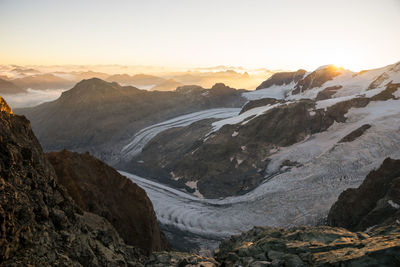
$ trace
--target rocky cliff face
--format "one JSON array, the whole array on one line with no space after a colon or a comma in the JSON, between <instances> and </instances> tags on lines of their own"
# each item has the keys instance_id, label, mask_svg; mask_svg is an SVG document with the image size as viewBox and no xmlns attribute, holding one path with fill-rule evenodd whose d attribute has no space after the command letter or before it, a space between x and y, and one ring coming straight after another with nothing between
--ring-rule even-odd
<instances>
[{"instance_id":1,"label":"rocky cliff face","mask_svg":"<svg viewBox=\"0 0 400 267\"><path fill-rule=\"evenodd\" d=\"M335 77L342 73L343 69L342 68L338 68L332 65L327 65L329 66L325 66L321 67L305 77L305 78L298 81L292 93L294 94L298 94L305 91L315 87L319 87L321 86L326 82L333 79Z\"/></svg>"},{"instance_id":2,"label":"rocky cliff face","mask_svg":"<svg viewBox=\"0 0 400 267\"><path fill-rule=\"evenodd\" d=\"M82 211L73 201L66 190L57 181L53 167L46 158L39 143L31 130L29 121L21 116L13 115L4 100L1 100L0 107L0 231L0 263L4 266L139 266L144 259L141 250L125 244L113 227L106 219L92 213Z\"/></svg>"},{"instance_id":3,"label":"rocky cliff face","mask_svg":"<svg viewBox=\"0 0 400 267\"><path fill-rule=\"evenodd\" d=\"M8 105L4 99L4 97L3 99L0 95L0 112L5 112L7 114L13 114L13 111L12 110Z\"/></svg>"},{"instance_id":4,"label":"rocky cliff face","mask_svg":"<svg viewBox=\"0 0 400 267\"><path fill-rule=\"evenodd\" d=\"M366 230L367 228L382 224L400 223L400 160L395 160L387 158L377 170L373 171L367 176L362 184L357 188L351 188L346 190L340 195L338 200L332 207L328 216L328 225L343 227L352 230Z\"/></svg>"},{"instance_id":5,"label":"rocky cliff face","mask_svg":"<svg viewBox=\"0 0 400 267\"><path fill-rule=\"evenodd\" d=\"M296 83L303 78L306 73L306 71L301 69L294 72L279 72L274 74L268 79L260 84L256 89L257 90L266 88L270 87L274 85L286 85L292 83Z\"/></svg>"},{"instance_id":6,"label":"rocky cliff face","mask_svg":"<svg viewBox=\"0 0 400 267\"><path fill-rule=\"evenodd\" d=\"M60 152L52 152L47 154L47 157L55 169L57 176L57 181L66 188L68 192L80 208L85 211L94 213L107 219L114 227L127 244L143 249L148 253L155 251L164 250L168 248L167 242L159 228L152 204L144 190L116 171L104 163L91 156L87 153L81 154L64 150Z\"/></svg>"}]
</instances>

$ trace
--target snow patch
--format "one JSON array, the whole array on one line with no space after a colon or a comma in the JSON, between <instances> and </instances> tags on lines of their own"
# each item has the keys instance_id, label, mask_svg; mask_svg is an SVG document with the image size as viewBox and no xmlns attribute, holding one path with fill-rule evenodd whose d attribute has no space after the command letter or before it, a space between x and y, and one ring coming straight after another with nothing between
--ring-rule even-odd
<instances>
[{"instance_id":1,"label":"snow patch","mask_svg":"<svg viewBox=\"0 0 400 267\"><path fill-rule=\"evenodd\" d=\"M388 204L393 207L393 208L398 209L400 208L400 205L396 203L391 200L388 200Z\"/></svg>"},{"instance_id":2,"label":"snow patch","mask_svg":"<svg viewBox=\"0 0 400 267\"><path fill-rule=\"evenodd\" d=\"M243 159L239 159L237 158L236 160L238 165L241 165L239 164L243 163L244 160Z\"/></svg>"},{"instance_id":3,"label":"snow patch","mask_svg":"<svg viewBox=\"0 0 400 267\"><path fill-rule=\"evenodd\" d=\"M295 84L295 82L291 82L291 83L284 85L273 85L267 88L263 89L256 90L249 92L244 93L241 95L249 100L255 100L265 98L285 99L288 92L294 88Z\"/></svg>"},{"instance_id":4,"label":"snow patch","mask_svg":"<svg viewBox=\"0 0 400 267\"><path fill-rule=\"evenodd\" d=\"M192 194L200 198L204 198L204 197L198 190L197 185L198 181L189 181L184 184L189 187L190 187L190 188L195 190L196 191Z\"/></svg>"},{"instance_id":5,"label":"snow patch","mask_svg":"<svg viewBox=\"0 0 400 267\"><path fill-rule=\"evenodd\" d=\"M245 124L256 117L257 117L263 114L269 110L284 104L287 104L285 103L276 103L278 104L269 105L258 107L248 110L242 114L225 119L217 121L213 123L212 124L212 128L213 127L211 132L207 134L207 136L214 132L218 131L222 126L227 125L231 125L240 123Z\"/></svg>"},{"instance_id":6,"label":"snow patch","mask_svg":"<svg viewBox=\"0 0 400 267\"><path fill-rule=\"evenodd\" d=\"M181 176L177 176L172 170L170 173L170 174L173 180L177 181L182 178Z\"/></svg>"},{"instance_id":7,"label":"snow patch","mask_svg":"<svg viewBox=\"0 0 400 267\"><path fill-rule=\"evenodd\" d=\"M13 94L3 94L2 96L13 109L16 108L31 107L36 106L43 103L52 101L58 99L65 90L66 89L59 89L39 90L29 89L25 93Z\"/></svg>"},{"instance_id":8,"label":"snow patch","mask_svg":"<svg viewBox=\"0 0 400 267\"><path fill-rule=\"evenodd\" d=\"M399 89L393 93L394 97L399 98L400 98L400 89Z\"/></svg>"},{"instance_id":9,"label":"snow patch","mask_svg":"<svg viewBox=\"0 0 400 267\"><path fill-rule=\"evenodd\" d=\"M147 143L159 133L171 128L187 126L197 121L209 118L215 118L219 119L224 118L228 118L236 115L240 112L240 108L220 108L216 109L210 109L180 116L174 118L145 128L136 133L128 144L123 147L121 151L121 159L128 160L135 156L139 154Z\"/></svg>"}]
</instances>

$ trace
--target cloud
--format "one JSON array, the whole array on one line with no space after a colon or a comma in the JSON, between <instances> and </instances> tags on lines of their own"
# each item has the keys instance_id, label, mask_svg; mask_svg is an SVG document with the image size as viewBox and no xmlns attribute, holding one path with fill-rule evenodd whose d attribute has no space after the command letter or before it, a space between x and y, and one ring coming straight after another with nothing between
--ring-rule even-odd
<instances>
[{"instance_id":1,"label":"cloud","mask_svg":"<svg viewBox=\"0 0 400 267\"><path fill-rule=\"evenodd\" d=\"M34 106L38 105L42 103L52 101L58 98L64 90L60 89L50 90L39 90L27 89L26 93L15 94L11 95L3 95L4 99L6 99L7 103L13 108L31 107Z\"/></svg>"}]
</instances>

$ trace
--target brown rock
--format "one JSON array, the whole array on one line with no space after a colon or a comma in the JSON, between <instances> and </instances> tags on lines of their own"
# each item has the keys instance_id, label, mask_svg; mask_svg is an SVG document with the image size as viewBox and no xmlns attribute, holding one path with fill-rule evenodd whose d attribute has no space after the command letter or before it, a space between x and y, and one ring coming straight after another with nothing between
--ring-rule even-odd
<instances>
[{"instance_id":1,"label":"brown rock","mask_svg":"<svg viewBox=\"0 0 400 267\"><path fill-rule=\"evenodd\" d=\"M0 112L4 112L6 113L11 114L13 113L11 108L10 108L5 100L0 95Z\"/></svg>"},{"instance_id":2,"label":"brown rock","mask_svg":"<svg viewBox=\"0 0 400 267\"><path fill-rule=\"evenodd\" d=\"M353 141L359 137L364 134L364 132L370 128L372 126L368 124L365 124L353 131L349 134L342 138L338 143L349 142Z\"/></svg>"},{"instance_id":3,"label":"brown rock","mask_svg":"<svg viewBox=\"0 0 400 267\"><path fill-rule=\"evenodd\" d=\"M303 78L307 71L300 69L295 72L279 72L274 74L268 79L260 84L256 89L257 90L267 88L273 85L284 85L289 84L292 82L297 82Z\"/></svg>"},{"instance_id":4,"label":"brown rock","mask_svg":"<svg viewBox=\"0 0 400 267\"><path fill-rule=\"evenodd\" d=\"M308 75L303 79L298 81L292 93L297 94L305 91L315 87L319 87L321 86L326 82L333 79L334 77L338 76L341 72L342 68L338 68L332 65L330 65L323 68L318 69L314 71Z\"/></svg>"},{"instance_id":5,"label":"brown rock","mask_svg":"<svg viewBox=\"0 0 400 267\"><path fill-rule=\"evenodd\" d=\"M144 190L125 177L120 174L114 169L101 161L93 157L88 153L80 154L64 150L60 152L51 152L46 155L56 171L58 182L64 186L80 208L86 211L94 213L104 217L113 225L119 234L127 244L142 248L148 253L167 249L168 245L164 236L160 231L153 207L151 202Z\"/></svg>"},{"instance_id":6,"label":"brown rock","mask_svg":"<svg viewBox=\"0 0 400 267\"><path fill-rule=\"evenodd\" d=\"M126 245L108 221L97 215L81 211L72 200L64 188L57 183L55 173L53 168L46 158L30 127L29 121L24 117L11 114L11 109L1 100L0 123L0 266L7 266L139 266L145 260L141 250Z\"/></svg>"},{"instance_id":7,"label":"brown rock","mask_svg":"<svg viewBox=\"0 0 400 267\"><path fill-rule=\"evenodd\" d=\"M317 94L316 101L322 100L329 99L340 89L343 87L340 85L338 86L334 86L328 87L321 91Z\"/></svg>"}]
</instances>

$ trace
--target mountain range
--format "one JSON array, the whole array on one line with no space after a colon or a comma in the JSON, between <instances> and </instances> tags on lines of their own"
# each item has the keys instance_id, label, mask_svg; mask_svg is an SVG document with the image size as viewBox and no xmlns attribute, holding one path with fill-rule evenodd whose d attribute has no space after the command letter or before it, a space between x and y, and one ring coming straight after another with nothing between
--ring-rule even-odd
<instances>
[{"instance_id":1,"label":"mountain range","mask_svg":"<svg viewBox=\"0 0 400 267\"><path fill-rule=\"evenodd\" d=\"M46 157L48 173L40 173L41 177L56 177L57 183L63 186L74 200L74 207L103 217L128 246L132 245L144 251L137 258L140 263L147 261L148 266L167 266L173 262L233 266L281 266L325 265L345 263L350 266L396 266L399 243L399 213L398 178L400 102L400 62L381 68L357 73L328 64L310 72L303 70L275 73L263 82L254 91L240 90L218 83L207 89L197 85L186 85L167 92L144 90L94 78L81 81L56 100L32 108L16 109L15 113L27 116L33 129L45 151L52 151ZM126 184L142 187L146 191L139 194L134 202L139 203L148 196L145 225L154 225L150 228L136 228L129 218L139 218L136 214L125 215L133 207L115 204L119 201L130 202L130 189L114 198L114 193ZM213 258L172 252L157 252L145 259L153 251L170 249L161 230L174 248L216 248ZM5 126L14 120L23 120L3 104ZM118 169L119 173L88 154L78 154L86 151ZM145 235L140 240L129 235L139 229ZM26 120L23 125L4 133L11 135L20 128L29 128ZM101 188L109 188L111 193L103 204L101 197L108 195ZM22 164L26 155L21 146ZM161 229L154 220L156 214ZM16 165L20 157L14 156ZM296 228L270 228L275 226Z\"/></svg>"}]
</instances>

